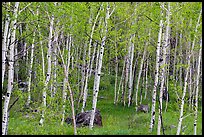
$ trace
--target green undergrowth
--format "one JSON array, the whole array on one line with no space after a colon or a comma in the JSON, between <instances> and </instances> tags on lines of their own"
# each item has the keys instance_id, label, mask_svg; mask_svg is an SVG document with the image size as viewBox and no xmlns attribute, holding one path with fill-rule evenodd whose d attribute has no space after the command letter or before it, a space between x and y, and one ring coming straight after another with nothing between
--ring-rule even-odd
<instances>
[{"instance_id":1,"label":"green undergrowth","mask_svg":"<svg viewBox=\"0 0 204 137\"><path fill-rule=\"evenodd\" d=\"M154 127L153 132L149 132L149 128L151 115L150 113L135 112L135 104L129 107L125 106L124 107L120 101L117 105L113 105L114 91L114 85L113 81L114 77L105 76L101 78L101 88L99 92L98 96L103 98L98 98L97 107L100 111L102 116L102 127L95 127L91 130L87 127L83 127L77 128L77 134L80 135L152 135L156 135L157 131L158 113L156 113L156 122ZM61 112L50 108L46 109L45 121L43 126L39 125L40 117L40 113L28 112L22 112L18 111L18 104L12 109L10 113L9 125L8 134L11 135L73 135L74 133L73 126L65 123L61 126ZM175 109L175 102L171 103L171 100L168 107L167 112L163 112L163 120L164 134L169 135L175 135L177 130L177 126L180 113L178 109ZM189 114L189 116L183 119L182 126L182 135L193 135L194 131L194 115L189 112L184 112L184 117ZM202 135L202 111L199 110L198 114L197 129L197 134ZM87 97L87 105L86 110L91 109L92 103L92 96ZM70 116L71 114L70 104L68 103L66 112L66 116ZM90 91L90 95L92 95L91 86ZM162 131L161 129L161 134L163 134ZM57 109L60 110L60 108ZM155 111L158 112L158 110Z\"/></svg>"}]
</instances>

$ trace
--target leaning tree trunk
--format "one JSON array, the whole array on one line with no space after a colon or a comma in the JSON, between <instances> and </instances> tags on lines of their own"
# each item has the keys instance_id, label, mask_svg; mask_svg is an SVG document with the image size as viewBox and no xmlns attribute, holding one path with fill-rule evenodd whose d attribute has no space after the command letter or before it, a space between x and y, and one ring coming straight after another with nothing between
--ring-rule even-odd
<instances>
[{"instance_id":1,"label":"leaning tree trunk","mask_svg":"<svg viewBox=\"0 0 204 137\"><path fill-rule=\"evenodd\" d=\"M14 71L14 53L15 41L16 31L17 23L17 19L18 13L17 15L19 4L19 2L15 2L14 13L13 12L14 19L11 23L11 26L13 31L11 33L11 44L9 49L8 47L9 51L9 59L8 64L9 62L8 75L8 83L7 92L5 98L3 109L2 122L2 135L7 135L6 128L7 130L8 122L8 118L9 120L8 113L8 107L13 87Z\"/></svg>"},{"instance_id":2,"label":"leaning tree trunk","mask_svg":"<svg viewBox=\"0 0 204 137\"><path fill-rule=\"evenodd\" d=\"M65 84L64 82L65 88L67 85L67 87L70 92L71 103L72 115L74 130L74 135L77 135L76 122L75 117L74 102L73 93L70 86L68 79L68 72L69 60L66 67L66 65L64 61L64 59L61 53L61 51L59 46L58 44L58 49L60 56L62 60L62 64L64 69L65 80L64 78L65 82L64 80ZM71 46L71 42L70 45L68 46ZM70 36L71 38L71 35Z\"/></svg>"},{"instance_id":3,"label":"leaning tree trunk","mask_svg":"<svg viewBox=\"0 0 204 137\"><path fill-rule=\"evenodd\" d=\"M188 56L188 66L186 72L184 88L181 102L181 106L180 109L181 107L179 121L177 128L177 132L176 135L179 135L181 130L181 128L183 117L184 101L185 96L186 92L187 84L189 69L191 67L189 67L191 62L190 62L192 53L195 45L196 35L197 29L200 24L200 22L199 24L202 12L202 9L201 9L198 19L195 29L195 32L193 41L191 51Z\"/></svg>"},{"instance_id":4,"label":"leaning tree trunk","mask_svg":"<svg viewBox=\"0 0 204 137\"><path fill-rule=\"evenodd\" d=\"M154 86L153 90L152 99L152 105L151 116L150 127L150 131L152 132L154 124L155 124L155 113L156 97L156 93L158 84L159 70L159 65L160 49L161 42L162 32L163 25L163 21L161 18L160 23L160 28L158 36L158 41L157 48L156 61L155 76Z\"/></svg>"},{"instance_id":5,"label":"leaning tree trunk","mask_svg":"<svg viewBox=\"0 0 204 137\"><path fill-rule=\"evenodd\" d=\"M62 90L63 96L62 97L63 101L62 114L62 119L61 124L62 126L64 122L65 110L65 106L67 95L67 91L66 93L67 87L68 77L64 77L63 86L63 92ZM71 38L71 34L69 37L68 35L67 42L68 47L66 46L67 49L65 50L68 50L68 54L66 58L64 59L67 60L66 70L66 74L64 75L68 76L69 74L70 59L70 55L71 45L72 44L71 41L72 43Z\"/></svg>"}]
</instances>

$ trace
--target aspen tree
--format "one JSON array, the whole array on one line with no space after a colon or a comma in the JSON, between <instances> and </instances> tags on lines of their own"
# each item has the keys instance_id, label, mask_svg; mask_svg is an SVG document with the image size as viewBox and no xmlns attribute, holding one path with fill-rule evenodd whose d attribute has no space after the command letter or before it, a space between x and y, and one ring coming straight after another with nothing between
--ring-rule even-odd
<instances>
[{"instance_id":1,"label":"aspen tree","mask_svg":"<svg viewBox=\"0 0 204 137\"><path fill-rule=\"evenodd\" d=\"M2 117L2 135L7 135L6 129L7 129L9 116L8 112L8 108L13 87L14 73L14 52L16 33L17 22L18 12L19 2L15 2L15 4L13 12L14 19L11 22L12 31L11 34L11 43L9 47L8 48L9 56L9 60L8 64L9 62L8 75L8 84L7 91L4 102Z\"/></svg>"},{"instance_id":2,"label":"aspen tree","mask_svg":"<svg viewBox=\"0 0 204 137\"><path fill-rule=\"evenodd\" d=\"M26 106L29 107L31 99L31 90L30 92L31 88L31 80L33 65L34 51L35 46L34 41L35 43L35 38L36 28L34 28L33 37L31 48L30 63L29 71L28 74L29 74L27 80L28 78L28 97L27 101ZM38 16L38 8L37 6L36 16Z\"/></svg>"},{"instance_id":3,"label":"aspen tree","mask_svg":"<svg viewBox=\"0 0 204 137\"><path fill-rule=\"evenodd\" d=\"M87 96L88 88L87 90L88 82L89 75L90 65L90 60L91 56L90 58L91 48L92 40L96 24L97 21L100 14L101 6L101 4L95 19L94 22L93 26L92 27L90 38L88 49L88 53L87 57L88 55L87 66L86 71L85 75L86 73L85 82L84 89L83 102L82 111L80 112L84 112L85 104L86 104ZM90 18L91 20L91 17Z\"/></svg>"},{"instance_id":4,"label":"aspen tree","mask_svg":"<svg viewBox=\"0 0 204 137\"><path fill-rule=\"evenodd\" d=\"M125 61L124 60L123 66L121 78L119 84L117 93L116 104L118 102L119 98L120 87L123 85L122 82L124 78L125 65ZM123 95L123 91L122 89L121 98L121 103L122 101ZM123 87L122 88L123 90Z\"/></svg>"},{"instance_id":5,"label":"aspen tree","mask_svg":"<svg viewBox=\"0 0 204 137\"><path fill-rule=\"evenodd\" d=\"M201 38L200 43L199 57L198 60L197 72L196 81L196 86L195 84L196 88L195 100L194 109L194 135L197 135L197 119L198 115L197 117L198 109L198 98L199 86L200 72L201 61L202 49L202 40Z\"/></svg>"},{"instance_id":6,"label":"aspen tree","mask_svg":"<svg viewBox=\"0 0 204 137\"><path fill-rule=\"evenodd\" d=\"M118 55L117 46L117 42L116 37L117 39L117 35L116 26L115 29L115 35L114 39L115 51L115 81L114 96L114 106L117 102L118 97L117 92L117 85L118 79L117 81L118 77L118 57L117 53ZM115 19L115 16L114 17Z\"/></svg>"},{"instance_id":7,"label":"aspen tree","mask_svg":"<svg viewBox=\"0 0 204 137\"><path fill-rule=\"evenodd\" d=\"M162 57L163 61L161 63L161 85L159 99L159 111L158 122L157 135L160 135L162 116L162 102L164 87L165 89L164 84L165 80L166 76L165 77L166 73L166 63L167 49L169 46L169 30L170 26L169 28L170 22L170 3L168 3L168 7L166 17L166 23L167 21L166 29L166 33L164 38L165 38L163 45L162 43L163 48L162 46L163 53L162 51L163 55Z\"/></svg>"},{"instance_id":8,"label":"aspen tree","mask_svg":"<svg viewBox=\"0 0 204 137\"><path fill-rule=\"evenodd\" d=\"M76 121L75 117L74 102L73 93L70 86L68 79L68 64L69 66L68 62L70 62L68 58L68 61L66 65L59 46L58 44L58 49L60 56L62 60L62 63L64 71L65 78L64 81L64 90L68 88L68 89L70 93L71 102L72 116L73 123L74 129L74 135L77 135ZM64 94L66 94L65 92L67 91L65 91ZM71 46L70 44L69 46ZM71 35L70 36L71 38ZM71 41L70 42L71 44Z\"/></svg>"},{"instance_id":9,"label":"aspen tree","mask_svg":"<svg viewBox=\"0 0 204 137\"><path fill-rule=\"evenodd\" d=\"M136 105L135 108L137 112L138 104L138 92L140 80L142 72L144 60L145 59L147 46L148 43L146 42L144 49L143 56L141 60L140 67L139 71L138 76L136 87L135 100Z\"/></svg>"},{"instance_id":10,"label":"aspen tree","mask_svg":"<svg viewBox=\"0 0 204 137\"><path fill-rule=\"evenodd\" d=\"M8 40L8 33L10 33L9 31L10 17L8 13L7 12L6 16L4 28L3 40L2 45L2 88L3 90L4 76L5 72L6 60L6 55L8 48L9 43L7 42L10 42L6 40ZM6 3L6 4L9 8L10 4L10 2Z\"/></svg>"},{"instance_id":11,"label":"aspen tree","mask_svg":"<svg viewBox=\"0 0 204 137\"><path fill-rule=\"evenodd\" d=\"M129 71L129 75L130 73L129 78L129 88L128 86L129 89L128 102L128 106L129 108L131 102L131 98L133 83L133 76L132 78L133 69L132 71L133 67L132 68L133 64L134 52L134 43L132 41L132 36L134 39L135 35L131 35L130 42L130 53L131 51L130 55L131 54L130 58Z\"/></svg>"},{"instance_id":12,"label":"aspen tree","mask_svg":"<svg viewBox=\"0 0 204 137\"><path fill-rule=\"evenodd\" d=\"M153 89L152 98L151 116L150 127L150 132L152 132L154 124L155 124L155 113L156 97L156 93L158 85L159 70L159 66L160 48L161 43L162 31L163 25L163 21L161 18L160 22L159 26L160 26L158 37L157 47L156 56L156 61L155 76L154 85Z\"/></svg>"},{"instance_id":13,"label":"aspen tree","mask_svg":"<svg viewBox=\"0 0 204 137\"><path fill-rule=\"evenodd\" d=\"M106 39L107 35L106 37L108 30L108 20L113 12L114 10L114 8L110 14L110 6L108 2L107 5L105 20L104 26L103 30L104 28L104 37L103 35L101 46L99 58L98 67L96 73L94 83L96 83L95 90L94 88L93 95L93 99L92 110L91 115L89 128L92 129L93 127L94 120L95 116L96 106L98 93L99 91L100 77L102 65L102 61L103 57L104 49Z\"/></svg>"},{"instance_id":14,"label":"aspen tree","mask_svg":"<svg viewBox=\"0 0 204 137\"><path fill-rule=\"evenodd\" d=\"M50 80L51 74L51 61L52 47L51 48L52 40L52 35L53 27L54 19L54 15L51 15L50 23L49 34L48 47L48 51L47 56L48 64L46 78L44 85L43 92L43 108L41 116L40 123L38 124L42 125L43 125L43 124L45 117L45 109L47 105L46 104L46 97L47 93L46 92L48 84Z\"/></svg>"},{"instance_id":15,"label":"aspen tree","mask_svg":"<svg viewBox=\"0 0 204 137\"><path fill-rule=\"evenodd\" d=\"M64 121L65 117L64 119L65 113L65 106L67 95L67 91L66 93L67 87L68 77L64 77L63 84L63 92L62 90L63 96L62 95L63 101L62 114L62 118L61 125L63 125ZM70 52L72 43L71 39L71 35L69 35L67 39L67 44L66 42L67 47L66 45L66 50L68 50L68 54L65 59L66 60L66 64L65 68L66 66L66 71L65 76L68 76L69 74L70 59Z\"/></svg>"},{"instance_id":16,"label":"aspen tree","mask_svg":"<svg viewBox=\"0 0 204 137\"><path fill-rule=\"evenodd\" d=\"M187 83L189 72L189 71L191 56L193 54L189 53L188 58L188 65L185 77L183 93L181 103L180 109L181 107L180 111L179 122L178 121L177 131L176 135L179 135L181 130L182 120L183 120L183 116L184 102L185 104L184 100L186 93L187 84L189 83ZM192 44L191 52L193 51L195 44L197 29L200 24L200 22L199 24L202 12L202 7L197 21L197 23L195 29L195 33L194 38Z\"/></svg>"}]
</instances>

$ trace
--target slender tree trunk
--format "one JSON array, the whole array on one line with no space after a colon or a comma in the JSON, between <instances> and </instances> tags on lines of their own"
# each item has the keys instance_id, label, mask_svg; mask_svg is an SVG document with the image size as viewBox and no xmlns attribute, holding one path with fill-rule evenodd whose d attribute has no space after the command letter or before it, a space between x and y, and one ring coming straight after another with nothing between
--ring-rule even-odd
<instances>
[{"instance_id":1,"label":"slender tree trunk","mask_svg":"<svg viewBox=\"0 0 204 137\"><path fill-rule=\"evenodd\" d=\"M53 44L54 42L53 47L53 81L52 88L53 86L53 91L51 91L51 97L54 97L56 93L57 87L57 80L56 82L57 74L57 51L58 37L58 32L55 32L59 29L57 28L55 29L57 29L54 33L54 40Z\"/></svg>"},{"instance_id":2,"label":"slender tree trunk","mask_svg":"<svg viewBox=\"0 0 204 137\"><path fill-rule=\"evenodd\" d=\"M69 74L70 58L70 52L72 43L71 38L71 34L69 37L68 35L67 42L67 47L66 45L67 49L65 50L68 50L68 56L64 59L67 61L66 65L67 63L66 68L66 75L65 73L66 77L64 77L63 86L63 92L62 90L63 95L62 96L63 100L62 115L62 119L61 124L62 126L64 122L65 112L65 105L67 96L67 92L65 91L67 91L67 87L68 77L67 77Z\"/></svg>"},{"instance_id":3,"label":"slender tree trunk","mask_svg":"<svg viewBox=\"0 0 204 137\"><path fill-rule=\"evenodd\" d=\"M117 96L116 100L116 104L118 102L119 98L119 94L121 85L124 78L125 64L125 60L124 62L122 72L122 73L120 81L118 88ZM122 89L121 98L121 103L122 101L122 97L123 91ZM123 87L122 88L123 90Z\"/></svg>"},{"instance_id":4,"label":"slender tree trunk","mask_svg":"<svg viewBox=\"0 0 204 137\"><path fill-rule=\"evenodd\" d=\"M30 58L31 56L30 61L29 75L28 78L28 97L27 101L26 106L29 107L31 99L31 90L30 92L31 88L31 81L32 71L33 65L34 51L35 43L34 45L35 39L35 33L36 33L34 29L33 38L31 49L31 54Z\"/></svg>"},{"instance_id":5,"label":"slender tree trunk","mask_svg":"<svg viewBox=\"0 0 204 137\"><path fill-rule=\"evenodd\" d=\"M130 73L129 78L129 88L128 103L128 108L130 106L131 102L131 97L133 85L133 74L132 76L133 72L133 65L134 51L134 44L131 40L132 40L132 36L133 37L136 35L131 35L130 41L130 45L131 43L130 47L131 49L130 48L131 53L130 62L129 66L130 64L129 69L130 67L129 71L129 75Z\"/></svg>"},{"instance_id":6,"label":"slender tree trunk","mask_svg":"<svg viewBox=\"0 0 204 137\"><path fill-rule=\"evenodd\" d=\"M4 28L5 26L4 31L3 39L2 46L2 89L3 91L4 76L5 72L6 60L6 55L8 48L8 44L9 46L7 39L8 39L7 35L8 37L9 30L10 18L9 14L6 14L6 18ZM10 2L8 2L8 8L10 6Z\"/></svg>"},{"instance_id":7,"label":"slender tree trunk","mask_svg":"<svg viewBox=\"0 0 204 137\"><path fill-rule=\"evenodd\" d=\"M104 36L103 35L101 46L99 59L98 66L96 73L96 78L94 82L95 84L96 82L95 90L94 88L93 95L93 99L92 110L91 115L89 128L92 129L93 127L93 126L95 115L97 100L97 98L99 90L100 78L102 65L102 61L103 57L104 49L106 38L106 37L108 30L108 19L110 18L109 9L110 11L109 3L107 3L107 7L105 21L104 28L103 28L104 30L102 31L105 31Z\"/></svg>"},{"instance_id":8,"label":"slender tree trunk","mask_svg":"<svg viewBox=\"0 0 204 137\"><path fill-rule=\"evenodd\" d=\"M46 94L47 96L46 92L48 84L50 80L51 74L51 61L52 49L51 45L52 41L52 36L53 26L54 20L54 16L52 15L50 23L50 30L49 34L48 49L47 57L48 63L48 69L47 67L48 71L47 69L46 79L44 84L43 93L43 107L40 121L40 125L43 125L44 120L45 116L46 100Z\"/></svg>"},{"instance_id":9,"label":"slender tree trunk","mask_svg":"<svg viewBox=\"0 0 204 137\"><path fill-rule=\"evenodd\" d=\"M161 124L162 118L161 120L162 116L162 104L163 92L165 88L165 85L164 85L167 72L166 74L166 66L165 66L166 64L167 50L169 46L169 30L170 26L169 28L170 22L170 3L168 3L168 8L166 18L167 25L166 27L166 31L164 44L162 44L163 48L162 46L163 52L163 61L161 63L161 71L162 69L161 76L161 86L160 90L159 103L160 104L159 108L160 106L159 111L158 122L157 135L160 135L161 126L162 122Z\"/></svg>"},{"instance_id":10,"label":"slender tree trunk","mask_svg":"<svg viewBox=\"0 0 204 137\"><path fill-rule=\"evenodd\" d=\"M154 124L155 124L155 113L156 97L156 93L158 84L159 70L159 65L160 49L161 42L162 32L163 25L163 21L161 18L160 23L160 28L158 36L158 41L156 55L156 63L155 74L155 78L153 90L152 97L152 105L151 116L150 127L150 131L152 132Z\"/></svg>"},{"instance_id":11,"label":"slender tree trunk","mask_svg":"<svg viewBox=\"0 0 204 137\"><path fill-rule=\"evenodd\" d=\"M92 27L90 38L88 52L88 56L87 54L88 58L87 63L86 73L85 73L86 75L85 80L84 91L83 100L83 104L81 112L84 112L84 110L86 103L88 91L87 86L88 88L88 81L90 66L90 60L91 56L90 58L91 50L92 39L94 32L96 23L100 14L101 5L99 9L99 10L96 16L94 23ZM91 17L90 18L91 20Z\"/></svg>"},{"instance_id":12,"label":"slender tree trunk","mask_svg":"<svg viewBox=\"0 0 204 137\"><path fill-rule=\"evenodd\" d=\"M135 100L136 105L135 108L137 112L138 104L138 92L140 80L142 72L144 60L146 55L147 41L144 48L143 56L141 60L139 74L138 72L138 77L136 87Z\"/></svg>"},{"instance_id":13,"label":"slender tree trunk","mask_svg":"<svg viewBox=\"0 0 204 137\"><path fill-rule=\"evenodd\" d=\"M198 109L198 98L199 86L200 72L201 57L202 53L202 38L200 41L200 45L199 56L198 61L197 72L196 83L195 87L196 85L196 90L195 101L194 110L195 108L194 113L194 135L197 135L197 119L198 115L197 117Z\"/></svg>"},{"instance_id":14,"label":"slender tree trunk","mask_svg":"<svg viewBox=\"0 0 204 137\"><path fill-rule=\"evenodd\" d=\"M64 70L65 79L64 79L66 83L64 83L67 87L70 93L71 103L72 115L74 130L74 135L77 135L76 121L75 117L74 102L73 93L70 86L68 79L68 67L70 60L69 62L69 58L67 62L67 67L64 61L64 59L61 53L60 47L58 45L58 50L60 54L60 58L61 57ZM66 97L66 94L64 91L65 95ZM69 57L68 58L70 57L70 55L68 55ZM71 46L71 45L72 44L68 45ZM70 36L71 38L71 35Z\"/></svg>"},{"instance_id":15,"label":"slender tree trunk","mask_svg":"<svg viewBox=\"0 0 204 137\"><path fill-rule=\"evenodd\" d=\"M7 135L6 129L9 129L7 128L8 124L8 119L9 121L8 114L8 107L10 100L11 95L13 87L14 73L14 52L15 42L16 38L15 40L16 32L17 19L18 13L17 15L19 4L19 2L15 2L14 10L13 17L14 15L14 19L11 23L12 30L11 35L11 44L9 49L8 47L9 51L9 59L8 64L9 62L8 75L8 83L7 92L5 97L3 109L2 122L2 135Z\"/></svg>"},{"instance_id":16,"label":"slender tree trunk","mask_svg":"<svg viewBox=\"0 0 204 137\"><path fill-rule=\"evenodd\" d=\"M191 53L192 53L194 48L196 37L197 29L200 24L200 22L199 24L202 12L202 7L198 18L198 19L195 29L195 33L192 45L192 46L191 50L192 49L188 56L188 65L185 78L185 83L183 92L181 105L180 109L181 108L180 112L179 121L177 128L177 132L176 135L179 135L181 130L181 128L183 117L184 102L184 100L186 92L187 84L189 83L187 83L189 71L191 57Z\"/></svg>"},{"instance_id":17,"label":"slender tree trunk","mask_svg":"<svg viewBox=\"0 0 204 137\"><path fill-rule=\"evenodd\" d=\"M148 85L148 54L147 57L145 70L145 92L144 99L148 98L147 97Z\"/></svg>"},{"instance_id":18,"label":"slender tree trunk","mask_svg":"<svg viewBox=\"0 0 204 137\"><path fill-rule=\"evenodd\" d=\"M118 55L117 51L117 47L116 36L115 37L115 82L114 95L114 105L116 105L118 96L117 95L117 85L118 79L117 81L118 77L118 57L117 53Z\"/></svg>"}]
</instances>

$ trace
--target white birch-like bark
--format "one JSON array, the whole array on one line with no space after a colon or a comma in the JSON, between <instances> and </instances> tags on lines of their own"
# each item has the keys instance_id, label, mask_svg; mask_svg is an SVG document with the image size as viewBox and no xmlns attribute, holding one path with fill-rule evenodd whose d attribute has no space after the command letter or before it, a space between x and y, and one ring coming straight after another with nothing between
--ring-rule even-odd
<instances>
[{"instance_id":1,"label":"white birch-like bark","mask_svg":"<svg viewBox=\"0 0 204 137\"><path fill-rule=\"evenodd\" d=\"M84 91L83 100L83 104L81 112L84 112L84 109L86 105L87 96L88 92L88 87L87 89L88 85L89 72L90 68L90 60L91 56L90 58L91 48L92 40L96 24L97 21L100 14L101 5L100 8L98 12L94 21L94 23L92 27L90 38L88 50L88 54L87 57L88 55L87 64L86 73L85 73L86 75L85 80ZM91 20L91 17L90 18Z\"/></svg>"},{"instance_id":2,"label":"white birch-like bark","mask_svg":"<svg viewBox=\"0 0 204 137\"><path fill-rule=\"evenodd\" d=\"M139 71L138 76L136 87L135 99L136 107L135 108L137 112L138 104L138 92L140 80L142 72L143 65L146 54L146 50L147 46L148 43L146 42L144 49L143 56L141 60L140 67Z\"/></svg>"},{"instance_id":3,"label":"white birch-like bark","mask_svg":"<svg viewBox=\"0 0 204 137\"><path fill-rule=\"evenodd\" d=\"M195 84L196 88L195 100L194 109L195 109L194 112L194 135L197 135L197 121L198 115L197 117L198 109L198 98L199 86L200 72L201 59L202 51L202 40L201 38L200 43L199 57L198 60L197 73L196 82L196 86Z\"/></svg>"},{"instance_id":4,"label":"white birch-like bark","mask_svg":"<svg viewBox=\"0 0 204 137\"><path fill-rule=\"evenodd\" d=\"M10 101L10 97L12 92L13 87L14 71L14 55L15 39L16 33L17 21L19 2L15 2L14 10L13 14L14 18L12 22L11 20L12 33L11 31L11 44L9 49L8 47L9 53L9 59L8 64L9 62L8 75L8 84L7 91L4 102L2 118L2 135L7 135L6 129L9 129L7 128L8 124L8 118L9 120L8 113L8 106Z\"/></svg>"},{"instance_id":5,"label":"white birch-like bark","mask_svg":"<svg viewBox=\"0 0 204 137\"><path fill-rule=\"evenodd\" d=\"M97 98L99 90L100 78L102 65L102 61L103 57L104 49L106 38L106 37L108 30L108 19L109 19L111 14L109 14L110 6L109 8L109 3L107 3L106 15L104 24L104 28L103 28L105 32L104 33L104 37L103 35L101 46L99 59L97 71L95 77L96 75L96 78L94 82L95 84L96 82L95 90L94 88L93 95L93 99L92 110L91 115L89 128L92 129L93 127L93 126L95 115L96 106L97 102Z\"/></svg>"},{"instance_id":6,"label":"white birch-like bark","mask_svg":"<svg viewBox=\"0 0 204 137\"><path fill-rule=\"evenodd\" d=\"M3 90L4 77L5 71L6 61L6 57L8 46L8 41L7 43L8 36L7 38L9 31L10 18L9 14L6 14L5 24L4 27L4 31L2 45L2 88ZM8 5L9 7L10 3L9 1L7 5Z\"/></svg>"},{"instance_id":7,"label":"white birch-like bark","mask_svg":"<svg viewBox=\"0 0 204 137\"><path fill-rule=\"evenodd\" d=\"M156 93L158 84L159 70L159 65L160 49L161 42L162 32L163 25L163 21L161 18L160 23L160 27L158 37L157 47L156 56L156 61L155 76L154 85L153 89L152 98L152 106L151 115L150 128L150 132L152 132L154 124L155 124L155 113L156 97Z\"/></svg>"},{"instance_id":8,"label":"white birch-like bark","mask_svg":"<svg viewBox=\"0 0 204 137\"><path fill-rule=\"evenodd\" d=\"M63 83L65 88L67 85L67 87L70 92L71 103L72 115L74 130L74 135L77 135L76 122L75 117L74 102L73 94L68 80L68 64L69 66L68 62L70 62L68 58L68 60L67 65L66 65L63 57L61 53L60 47L58 45L58 49L60 56L61 57L64 70L65 80L64 78L65 82L64 80L65 83ZM68 46L71 46L71 42L70 45ZM70 36L71 38L71 35Z\"/></svg>"},{"instance_id":9,"label":"white birch-like bark","mask_svg":"<svg viewBox=\"0 0 204 137\"><path fill-rule=\"evenodd\" d=\"M35 43L34 45L35 40L35 36L36 30L34 29L33 35L33 39L31 47L30 63L30 65L28 75L29 75L28 78L28 87L27 91L28 93L28 97L26 106L29 107L31 99L31 90L30 92L31 88L31 81L32 71L33 65L34 51ZM38 16L38 10L37 8L36 16Z\"/></svg>"},{"instance_id":10,"label":"white birch-like bark","mask_svg":"<svg viewBox=\"0 0 204 137\"><path fill-rule=\"evenodd\" d=\"M63 96L62 95L63 100L62 115L62 119L61 124L62 126L64 122L65 112L65 106L67 95L67 91L66 93L67 88L67 84L66 84L68 81L68 77L64 77L63 86L63 92L62 90ZM67 40L67 45L69 45L65 47L68 48L65 50L68 50L68 54L67 58L64 59L67 61L66 65L67 63L66 68L66 74L64 75L68 76L69 74L70 59L70 52L72 43L71 34L67 39L69 39L69 41Z\"/></svg>"},{"instance_id":11,"label":"white birch-like bark","mask_svg":"<svg viewBox=\"0 0 204 137\"><path fill-rule=\"evenodd\" d=\"M144 98L145 100L147 96L148 86L148 58L147 58L145 70L145 93ZM148 56L147 55L147 57L148 57Z\"/></svg>"},{"instance_id":12,"label":"white birch-like bark","mask_svg":"<svg viewBox=\"0 0 204 137\"><path fill-rule=\"evenodd\" d=\"M132 38L136 36L135 35L131 35L130 42L131 46L130 44L130 53L131 51L130 55L131 54L130 58L129 69L129 85L128 89L129 87L128 100L128 108L130 106L131 102L131 97L133 85L133 65L134 51L134 43L132 42Z\"/></svg>"},{"instance_id":13,"label":"white birch-like bark","mask_svg":"<svg viewBox=\"0 0 204 137\"><path fill-rule=\"evenodd\" d=\"M118 73L118 57L117 53L118 55L117 48L116 34L117 36L116 32L117 34L116 29L115 27L115 82L114 95L114 106L116 104L118 96L117 98L117 85L118 79L117 81Z\"/></svg>"},{"instance_id":14,"label":"white birch-like bark","mask_svg":"<svg viewBox=\"0 0 204 137\"><path fill-rule=\"evenodd\" d=\"M31 47L30 63L29 71L28 75L29 73L28 78L28 90L27 88L28 93L28 97L26 106L29 107L31 99L31 90L30 92L31 88L31 81L32 71L33 65L34 51L35 43L34 45L35 39L35 33L36 33L34 29L33 38L33 39Z\"/></svg>"},{"instance_id":15,"label":"white birch-like bark","mask_svg":"<svg viewBox=\"0 0 204 137\"><path fill-rule=\"evenodd\" d=\"M90 65L89 78L91 77L93 67L94 57L95 59L96 48L97 44L95 42L94 44L94 49L91 60Z\"/></svg>"},{"instance_id":16,"label":"white birch-like bark","mask_svg":"<svg viewBox=\"0 0 204 137\"><path fill-rule=\"evenodd\" d=\"M54 37L53 52L53 56L52 54L53 58L53 81L52 88L53 86L53 91L51 90L52 91L51 96L52 97L54 97L56 93L57 87L57 82L56 84L57 80L56 82L57 74L57 51L58 37L58 32L55 31L54 33Z\"/></svg>"},{"instance_id":17,"label":"white birch-like bark","mask_svg":"<svg viewBox=\"0 0 204 137\"><path fill-rule=\"evenodd\" d=\"M183 92L181 103L181 107L179 108L181 108L180 113L179 120L177 128L177 132L176 135L180 135L181 128L183 117L184 101L184 97L185 99L187 84L189 83L187 83L189 71L190 65L191 55L193 54L191 54L193 51L195 44L197 29L199 27L200 23L199 24L202 12L202 7L198 18L198 20L195 28L195 32L194 39L193 39L191 51L188 56L188 66L186 72L185 80L184 83L185 81Z\"/></svg>"},{"instance_id":18,"label":"white birch-like bark","mask_svg":"<svg viewBox=\"0 0 204 137\"><path fill-rule=\"evenodd\" d=\"M121 84L123 85L122 82L124 78L125 65L125 61L124 60L123 66L121 78L119 84L117 93L116 104L118 102L119 98L119 96ZM123 94L122 92L121 95ZM120 97L122 98L122 96ZM121 100L122 103L122 99ZM123 90L123 87L122 88Z\"/></svg>"},{"instance_id":19,"label":"white birch-like bark","mask_svg":"<svg viewBox=\"0 0 204 137\"><path fill-rule=\"evenodd\" d=\"M43 107L40 121L40 125L43 125L44 120L45 116L43 115L45 115L46 101L46 97L47 93L46 92L48 84L50 80L51 74L51 63L52 47L51 48L52 41L52 37L53 25L54 21L54 17L53 15L51 16L50 25L49 37L48 46L48 51L47 56L48 64L46 78L44 85L43 92Z\"/></svg>"},{"instance_id":20,"label":"white birch-like bark","mask_svg":"<svg viewBox=\"0 0 204 137\"><path fill-rule=\"evenodd\" d=\"M163 56L162 55L163 61L161 63L161 85L159 99L159 113L158 120L157 135L160 135L161 125L162 123L161 122L162 118L161 120L162 116L162 104L163 92L165 87L164 86L166 75L165 77L166 73L166 59L167 49L169 46L169 33L170 17L170 3L168 3L168 7L166 19L167 24L166 27L166 31L164 44L162 44Z\"/></svg>"}]
</instances>

